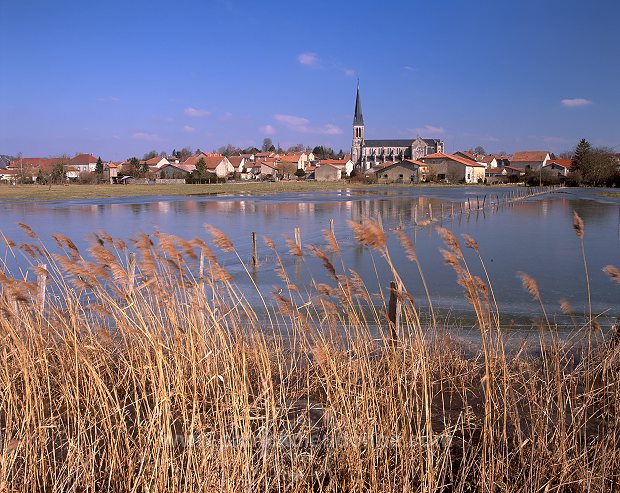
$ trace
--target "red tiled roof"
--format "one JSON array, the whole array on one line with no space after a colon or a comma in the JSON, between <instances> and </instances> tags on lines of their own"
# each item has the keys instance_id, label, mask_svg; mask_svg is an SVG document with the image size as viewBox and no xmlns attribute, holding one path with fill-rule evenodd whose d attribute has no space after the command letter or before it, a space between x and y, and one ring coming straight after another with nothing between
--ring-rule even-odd
<instances>
[{"instance_id":1,"label":"red tiled roof","mask_svg":"<svg viewBox=\"0 0 620 493\"><path fill-rule=\"evenodd\" d=\"M466 151L459 151L460 153L464 155L469 159L475 161L477 160L477 158L472 152Z\"/></svg>"},{"instance_id":2,"label":"red tiled roof","mask_svg":"<svg viewBox=\"0 0 620 493\"><path fill-rule=\"evenodd\" d=\"M301 155L285 155L280 158L280 161L287 163L298 163L300 159Z\"/></svg>"},{"instance_id":3,"label":"red tiled roof","mask_svg":"<svg viewBox=\"0 0 620 493\"><path fill-rule=\"evenodd\" d=\"M70 159L70 162L74 164L81 164L96 163L97 161L99 159L90 154L79 154L74 157Z\"/></svg>"},{"instance_id":4,"label":"red tiled roof","mask_svg":"<svg viewBox=\"0 0 620 493\"><path fill-rule=\"evenodd\" d=\"M452 160L461 164L474 167L484 167L484 165L475 162L455 155L447 154L440 152L438 152L433 154L427 155L420 158L421 160L432 159L447 159Z\"/></svg>"},{"instance_id":5,"label":"red tiled roof","mask_svg":"<svg viewBox=\"0 0 620 493\"><path fill-rule=\"evenodd\" d=\"M151 165L156 165L162 160L166 158L158 156L156 157L154 157L148 160L146 160L146 164Z\"/></svg>"},{"instance_id":6,"label":"red tiled roof","mask_svg":"<svg viewBox=\"0 0 620 493\"><path fill-rule=\"evenodd\" d=\"M236 168L238 168L241 164L241 163L244 158L245 157L239 156L232 156L228 157L229 162Z\"/></svg>"},{"instance_id":7,"label":"red tiled roof","mask_svg":"<svg viewBox=\"0 0 620 493\"><path fill-rule=\"evenodd\" d=\"M546 158L549 153L548 151L524 151L520 152L515 152L510 161L519 162L542 162Z\"/></svg>"},{"instance_id":8,"label":"red tiled roof","mask_svg":"<svg viewBox=\"0 0 620 493\"><path fill-rule=\"evenodd\" d=\"M568 159L551 159L545 164L548 165L554 163L568 169L570 169L572 164L572 161Z\"/></svg>"}]
</instances>

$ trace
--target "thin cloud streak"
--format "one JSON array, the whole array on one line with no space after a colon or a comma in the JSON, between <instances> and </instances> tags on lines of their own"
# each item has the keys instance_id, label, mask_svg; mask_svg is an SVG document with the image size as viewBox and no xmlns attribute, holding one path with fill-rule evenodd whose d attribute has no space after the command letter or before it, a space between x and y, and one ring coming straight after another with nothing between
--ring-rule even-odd
<instances>
[{"instance_id":1,"label":"thin cloud streak","mask_svg":"<svg viewBox=\"0 0 620 493\"><path fill-rule=\"evenodd\" d=\"M284 124L291 130L299 133L310 134L333 135L339 135L343 133L342 129L335 125L330 123L319 127L314 127L310 125L310 121L306 118L292 115L275 114L274 119L279 122Z\"/></svg>"},{"instance_id":2,"label":"thin cloud streak","mask_svg":"<svg viewBox=\"0 0 620 493\"><path fill-rule=\"evenodd\" d=\"M193 107L188 107L184 109L184 114L189 117L197 118L202 117L206 117L210 115L211 114L208 110L195 108Z\"/></svg>"},{"instance_id":3,"label":"thin cloud streak","mask_svg":"<svg viewBox=\"0 0 620 493\"><path fill-rule=\"evenodd\" d=\"M591 102L593 101L583 98L569 98L567 99L563 99L561 100L561 104L566 107L578 107L585 106L593 103Z\"/></svg>"},{"instance_id":4,"label":"thin cloud streak","mask_svg":"<svg viewBox=\"0 0 620 493\"><path fill-rule=\"evenodd\" d=\"M298 55L298 62L303 65L310 66L315 66L318 62L318 56L316 53L310 52L305 52Z\"/></svg>"},{"instance_id":5,"label":"thin cloud streak","mask_svg":"<svg viewBox=\"0 0 620 493\"><path fill-rule=\"evenodd\" d=\"M137 140L151 142L156 142L161 140L159 136L155 134L152 134L144 132L137 132L132 135L132 139Z\"/></svg>"}]
</instances>

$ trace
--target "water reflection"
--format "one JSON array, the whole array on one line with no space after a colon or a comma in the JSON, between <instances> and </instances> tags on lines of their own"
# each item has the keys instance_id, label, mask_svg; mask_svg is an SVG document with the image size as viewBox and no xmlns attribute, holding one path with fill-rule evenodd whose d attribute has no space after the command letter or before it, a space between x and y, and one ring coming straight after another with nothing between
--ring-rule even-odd
<instances>
[{"instance_id":1,"label":"water reflection","mask_svg":"<svg viewBox=\"0 0 620 493\"><path fill-rule=\"evenodd\" d=\"M514 204L496 204L500 195L510 190L460 187L346 190L334 192L272 195L268 196L119 199L108 200L5 204L0 231L17 242L28 241L16 222L27 223L45 239L58 231L71 237L83 252L87 244L87 235L101 229L114 237L127 239L142 232L162 231L186 238L209 237L202 227L207 222L221 229L230 237L243 259L251 259L251 233L256 232L259 239L266 235L274 239L292 276L302 284L314 279L329 282L320 262L308 255L301 259L289 257L283 236L293 237L294 228L300 227L303 244L324 244L322 231L330 228L330 218L334 221L335 232L343 250L342 262L334 262L359 273L375 292L389 282L389 272L382 259L355 242L347 223L370 218L381 221L385 230L401 229L409 235L421 261L435 305L448 310L460 310L468 308L453 273L445 264L438 250L443 246L434 229L437 224L447 227L459 235L466 232L477 239L503 313L510 316L531 313L538 308L522 289L515 273L522 270L535 277L551 312L557 312L559 298L567 298L577 311L585 311L587 294L579 243L572 228L572 215L575 210L586 222L586 245L595 311L620 315L620 290L600 271L606 264L620 265L620 201L599 199L591 190L578 190L548 195ZM390 247L395 264L419 304L424 305L424 294L417 271L404 254L396 238L388 234ZM281 282L274 273L274 257L261 243L259 249L260 265L250 270L253 281L268 292ZM234 257L224 257L228 268L250 287L251 282ZM475 275L485 275L472 252L465 252ZM481 211L475 209L483 203L489 206Z\"/></svg>"}]
</instances>

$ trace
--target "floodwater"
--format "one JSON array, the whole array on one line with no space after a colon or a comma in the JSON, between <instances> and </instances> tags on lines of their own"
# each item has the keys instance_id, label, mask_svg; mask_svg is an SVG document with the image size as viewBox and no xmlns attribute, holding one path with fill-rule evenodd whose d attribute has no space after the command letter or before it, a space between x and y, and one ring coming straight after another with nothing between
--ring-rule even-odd
<instances>
[{"instance_id":1,"label":"floodwater","mask_svg":"<svg viewBox=\"0 0 620 493\"><path fill-rule=\"evenodd\" d=\"M516 272L525 272L537 280L543 300L550 314L560 314L559 299L566 299L578 315L588 312L588 291L580 243L572 227L574 210L586 222L584 243L591 290L592 310L608 324L620 315L620 287L601 271L608 264L620 267L620 200L601 196L602 189L563 189L508 205L488 206L499 196L517 188L465 187L386 187L381 189L343 189L337 192L234 196L158 197L70 201L4 203L0 217L0 232L17 243L30 241L16 223L27 223L52 248L51 235L59 232L69 236L84 253L93 232L101 229L114 237L127 240L142 232L149 234L159 231L189 239L200 237L211 240L203 225L210 224L222 230L232 241L261 290L267 294L283 283L275 274L275 254L264 245L263 235L273 239L292 280L304 288L313 279L320 282L329 281L320 261L308 253L301 259L289 255L285 237L293 239L295 227L300 228L302 243L323 247L326 243L321 230L329 230L331 218L343 255L331 258L339 272L351 269L360 274L372 294L389 287L390 276L385 261L375 251L357 244L347 222L379 217L388 235L390 254L400 274L419 306L427 306L427 301L416 265L408 260L393 231L402 228L414 243L428 286L433 305L445 315L467 313L469 307L452 269L444 263L440 250L443 246L435 227L440 225L452 230L458 237L465 232L476 239L503 317L523 321L540 316L540 305L522 287ZM221 253L222 261L252 301L252 280L233 255ZM260 265L254 270L251 265L251 232L257 232ZM476 253L465 249L466 259L473 273L485 277ZM487 198L485 210L469 212L468 199L473 207ZM435 220L431 225L420 226L429 216L429 203ZM11 259L0 245L0 255L11 265ZM444 216L438 220L443 205Z\"/></svg>"}]
</instances>

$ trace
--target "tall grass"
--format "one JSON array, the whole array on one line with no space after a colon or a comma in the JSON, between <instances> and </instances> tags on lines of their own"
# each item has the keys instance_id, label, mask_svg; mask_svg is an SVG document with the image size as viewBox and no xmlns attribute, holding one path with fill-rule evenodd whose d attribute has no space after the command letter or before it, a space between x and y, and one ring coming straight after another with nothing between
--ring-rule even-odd
<instances>
[{"instance_id":1,"label":"tall grass","mask_svg":"<svg viewBox=\"0 0 620 493\"><path fill-rule=\"evenodd\" d=\"M282 287L253 309L207 242L199 238L190 241L170 235L139 236L130 246L99 231L87 252L81 252L70 239L58 234L54 238L62 254L53 254L31 229L23 225L32 243L17 245L6 238L7 256L23 254L47 283L43 306L42 283L0 270L2 294L0 301L0 491L281 491L612 491L620 482L620 384L618 380L620 346L611 339L591 338L592 321L569 342L561 341L551 321L541 322L539 351L506 352L499 312L489 279L474 276L458 239L446 229L439 230L447 247L443 252L475 313L482 343L473 356L435 322L434 313L426 326L391 260L383 228L369 221L351 226L358 241L377 251L390 268L401 308L399 322L388 331L387 302L376 303L368 287L339 261L340 245L331 232L325 232L326 245L301 248L289 241L290 253L303 263L307 254L320 258L332 281L314 284L310 295L292 282L272 240L264 239L273 252ZM226 252L236 252L234 244L220 231L211 227L212 245ZM411 241L400 231L400 243L425 280ZM523 273L524 286L545 306L534 279ZM474 239L466 236L465 243L485 266ZM620 283L619 269L606 267L611 278Z\"/></svg>"}]
</instances>

